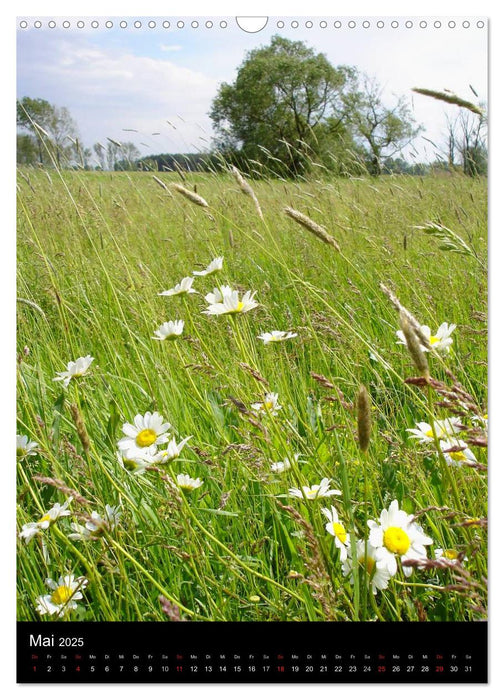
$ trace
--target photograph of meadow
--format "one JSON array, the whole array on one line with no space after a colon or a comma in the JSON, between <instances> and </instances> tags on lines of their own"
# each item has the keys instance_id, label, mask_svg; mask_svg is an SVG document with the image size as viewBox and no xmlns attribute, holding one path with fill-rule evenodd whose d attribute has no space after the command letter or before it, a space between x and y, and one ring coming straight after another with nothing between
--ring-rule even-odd
<instances>
[{"instance_id":1,"label":"photograph of meadow","mask_svg":"<svg viewBox=\"0 0 504 700\"><path fill-rule=\"evenodd\" d=\"M148 41L164 41L160 58L141 56L139 33L117 30L129 53L124 60L141 59L141 80L124 78L124 102L115 94L123 80L114 67L122 48L101 30L53 29L18 29L17 309L17 547L18 620L127 621L475 621L487 619L487 215L485 63L478 79L463 75L464 94L449 71L427 84L404 53L409 93L387 93L382 78L367 74L366 58L330 54L323 34L297 32L270 22L267 33L248 34L230 27L230 71L215 58L215 78L205 80L191 68L191 41L214 52L223 28L173 31L157 20ZM171 106L142 103L143 80L151 94L161 92L161 76ZM112 126L99 111L116 100L123 117ZM433 116L435 126L419 122L415 106ZM117 81L100 89L100 67ZM198 114L191 91L207 122L191 131ZM104 129L100 137L92 129L93 110ZM485 53L485 35L478 33L473 45ZM85 70L96 93L86 93ZM451 28L452 41L468 40Z\"/></svg>"}]
</instances>

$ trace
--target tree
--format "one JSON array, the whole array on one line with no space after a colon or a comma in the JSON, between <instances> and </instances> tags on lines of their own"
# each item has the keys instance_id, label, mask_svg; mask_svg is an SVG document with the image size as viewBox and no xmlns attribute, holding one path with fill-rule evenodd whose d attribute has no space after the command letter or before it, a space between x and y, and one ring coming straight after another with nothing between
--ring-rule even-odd
<instances>
[{"instance_id":1,"label":"tree","mask_svg":"<svg viewBox=\"0 0 504 700\"><path fill-rule=\"evenodd\" d=\"M239 151L244 159L266 162L277 173L285 168L289 174L299 174L307 169L309 158L317 155L319 151L317 134L322 132L328 116L333 115L341 109L344 90L348 80L353 74L353 69L346 67L334 68L323 54L318 54L302 42L289 40L277 35L272 38L270 45L250 51L239 68L235 82L231 84L222 83L213 102L210 115L218 137L217 144L221 151Z\"/></svg>"},{"instance_id":2,"label":"tree","mask_svg":"<svg viewBox=\"0 0 504 700\"><path fill-rule=\"evenodd\" d=\"M369 172L374 176L381 174L384 159L389 158L396 154L416 137L422 128L415 125L413 117L404 97L397 98L393 107L387 107L382 100L382 89L374 78L362 75L360 89L350 90L344 95L344 102L348 121L358 142L364 146L367 152Z\"/></svg>"},{"instance_id":3,"label":"tree","mask_svg":"<svg viewBox=\"0 0 504 700\"><path fill-rule=\"evenodd\" d=\"M17 103L17 125L32 134L37 141L39 158L41 165L47 161L52 162L56 161L59 168L73 157L73 146L71 142L78 139L77 127L67 108L54 106L45 100L39 98L35 99L25 97Z\"/></svg>"},{"instance_id":4,"label":"tree","mask_svg":"<svg viewBox=\"0 0 504 700\"><path fill-rule=\"evenodd\" d=\"M39 153L36 139L30 134L21 134L17 133L17 142L16 153L17 163L25 165L35 165L38 161Z\"/></svg>"}]
</instances>

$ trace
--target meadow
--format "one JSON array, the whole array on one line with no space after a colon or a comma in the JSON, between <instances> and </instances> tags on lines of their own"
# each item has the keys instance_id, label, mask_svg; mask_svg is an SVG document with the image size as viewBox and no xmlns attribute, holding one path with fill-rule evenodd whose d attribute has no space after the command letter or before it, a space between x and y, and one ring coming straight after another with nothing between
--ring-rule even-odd
<instances>
[{"instance_id":1,"label":"meadow","mask_svg":"<svg viewBox=\"0 0 504 700\"><path fill-rule=\"evenodd\" d=\"M248 182L256 196L230 173L157 173L133 173L20 170L18 181L18 507L18 619L127 620L486 620L486 434L487 414L486 180L458 175L333 179L327 174L296 182L269 179ZM286 206L309 217L308 224L285 213ZM209 275L195 275L222 256ZM416 324L430 328L423 340ZM402 327L408 346L396 334Z\"/></svg>"}]
</instances>

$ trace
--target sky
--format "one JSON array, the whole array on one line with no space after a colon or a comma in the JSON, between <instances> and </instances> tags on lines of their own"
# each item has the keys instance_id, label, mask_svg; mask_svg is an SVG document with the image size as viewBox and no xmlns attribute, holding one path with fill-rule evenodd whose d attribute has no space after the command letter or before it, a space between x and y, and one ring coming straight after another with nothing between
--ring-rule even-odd
<instances>
[{"instance_id":1,"label":"sky","mask_svg":"<svg viewBox=\"0 0 504 700\"><path fill-rule=\"evenodd\" d=\"M342 17L337 28L332 17L269 17L263 30L250 34L239 27L235 17L147 17L143 16L41 17L17 17L17 97L43 98L56 106L66 106L77 123L82 141L87 146L111 138L117 141L133 141L143 155L165 152L195 152L209 149L213 133L209 112L220 83L234 81L239 66L251 49L268 44L274 33L304 42L318 52L324 53L333 65L351 65L376 78L382 87L384 101L391 106L398 95L407 95L416 121L424 126L423 136L442 147L445 136L446 115L455 115L457 108L411 93L411 87L425 87L436 90L450 89L462 97L474 101L487 99L487 19L455 17L455 27L448 27L449 17L439 17L440 27L434 27L435 17L426 18L427 26L422 29L419 17L399 17L397 27L392 26L392 18L383 17L384 27L378 27L378 17L355 17L355 27L349 26L352 18ZM420 161L434 158L436 151L425 138L417 138L414 144ZM478 99L471 92L470 85L478 92ZM411 148L404 155L410 159ZM34 26L38 18L42 26ZM408 19L414 26L407 28Z\"/></svg>"}]
</instances>

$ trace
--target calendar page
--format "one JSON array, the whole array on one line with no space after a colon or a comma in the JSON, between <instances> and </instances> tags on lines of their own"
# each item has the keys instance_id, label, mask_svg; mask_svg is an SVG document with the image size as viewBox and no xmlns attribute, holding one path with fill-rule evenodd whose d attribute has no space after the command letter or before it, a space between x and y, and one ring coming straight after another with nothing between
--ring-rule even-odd
<instances>
[{"instance_id":1,"label":"calendar page","mask_svg":"<svg viewBox=\"0 0 504 700\"><path fill-rule=\"evenodd\" d=\"M17 658L19 683L483 683L487 678L487 18L474 17L21 17L17 19Z\"/></svg>"}]
</instances>

